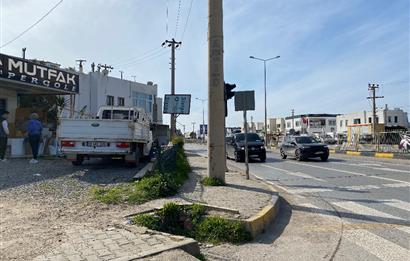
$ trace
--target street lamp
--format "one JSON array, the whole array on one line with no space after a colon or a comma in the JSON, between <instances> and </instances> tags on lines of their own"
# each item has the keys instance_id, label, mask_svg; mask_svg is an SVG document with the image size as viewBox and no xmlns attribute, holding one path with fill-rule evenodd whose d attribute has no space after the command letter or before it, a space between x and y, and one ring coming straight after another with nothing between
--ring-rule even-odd
<instances>
[{"instance_id":1,"label":"street lamp","mask_svg":"<svg viewBox=\"0 0 410 261\"><path fill-rule=\"evenodd\" d=\"M280 56L278 56L266 59L259 58L252 56L251 56L248 58L258 60L263 62L264 64L264 90L265 108L265 115L264 119L265 125L264 123L265 135L265 146L267 146L267 103L266 86L266 62L271 60L280 58Z\"/></svg>"},{"instance_id":2,"label":"street lamp","mask_svg":"<svg viewBox=\"0 0 410 261\"><path fill-rule=\"evenodd\" d=\"M204 102L208 101L206 100L208 99L195 98L195 99L200 101L202 102L203 112L203 119L202 124L203 122L202 127L203 125L202 130L202 142L205 143L205 127L204 112Z\"/></svg>"}]
</instances>

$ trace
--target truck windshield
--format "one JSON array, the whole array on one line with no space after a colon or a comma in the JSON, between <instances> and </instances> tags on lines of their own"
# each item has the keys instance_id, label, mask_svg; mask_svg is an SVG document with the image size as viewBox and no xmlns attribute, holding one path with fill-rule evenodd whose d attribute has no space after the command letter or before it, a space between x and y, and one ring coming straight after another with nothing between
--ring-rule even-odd
<instances>
[{"instance_id":1,"label":"truck windshield","mask_svg":"<svg viewBox=\"0 0 410 261\"><path fill-rule=\"evenodd\" d=\"M259 135L255 133L248 133L247 136L247 140L251 142L257 141L261 141L261 139ZM236 134L236 141L239 141L240 142L245 140L245 134L241 133L242 134Z\"/></svg>"},{"instance_id":2,"label":"truck windshield","mask_svg":"<svg viewBox=\"0 0 410 261\"><path fill-rule=\"evenodd\" d=\"M132 120L133 116L133 111L129 112L127 109L127 111L123 110L104 110L102 115L102 119L121 119L128 120L130 114ZM111 118L111 114L112 112L112 116Z\"/></svg>"}]
</instances>

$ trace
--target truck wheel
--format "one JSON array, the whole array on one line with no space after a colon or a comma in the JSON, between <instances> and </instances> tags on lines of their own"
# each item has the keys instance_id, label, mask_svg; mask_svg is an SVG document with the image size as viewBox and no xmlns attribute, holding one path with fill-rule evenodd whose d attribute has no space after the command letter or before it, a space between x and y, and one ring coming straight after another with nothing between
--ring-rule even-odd
<instances>
[{"instance_id":1,"label":"truck wheel","mask_svg":"<svg viewBox=\"0 0 410 261\"><path fill-rule=\"evenodd\" d=\"M135 167L139 165L140 161L141 154L139 148L136 148L136 151L132 154L134 154L133 161L129 162L129 166L131 167Z\"/></svg>"},{"instance_id":2,"label":"truck wheel","mask_svg":"<svg viewBox=\"0 0 410 261\"><path fill-rule=\"evenodd\" d=\"M83 165L82 164L84 160L84 157L82 156L77 155L76 158L76 160L74 161L72 161L72 165L77 166Z\"/></svg>"}]
</instances>

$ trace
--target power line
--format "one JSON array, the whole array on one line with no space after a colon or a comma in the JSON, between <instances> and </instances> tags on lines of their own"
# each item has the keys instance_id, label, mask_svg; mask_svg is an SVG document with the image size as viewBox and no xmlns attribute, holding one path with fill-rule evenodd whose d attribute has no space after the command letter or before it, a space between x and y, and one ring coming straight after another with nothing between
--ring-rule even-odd
<instances>
[{"instance_id":1,"label":"power line","mask_svg":"<svg viewBox=\"0 0 410 261\"><path fill-rule=\"evenodd\" d=\"M168 52L164 50L163 52L151 57L150 57L147 59L137 62L129 64L125 66L121 66L122 69L127 68L137 65L145 63L156 59L162 56L163 56L168 53Z\"/></svg>"},{"instance_id":2,"label":"power line","mask_svg":"<svg viewBox=\"0 0 410 261\"><path fill-rule=\"evenodd\" d=\"M188 13L185 25L184 26L183 32L181 37L181 41L183 40L187 26L189 21L190 15L194 0L191 0Z\"/></svg>"},{"instance_id":3,"label":"power line","mask_svg":"<svg viewBox=\"0 0 410 261\"><path fill-rule=\"evenodd\" d=\"M46 17L55 9L64 1L62 0L61 0L57 3L46 13L38 20L33 24L21 33L14 38L8 42L1 46L0 47L1 48L2 48L13 42L22 36L35 26L38 24Z\"/></svg>"},{"instance_id":4,"label":"power line","mask_svg":"<svg viewBox=\"0 0 410 261\"><path fill-rule=\"evenodd\" d=\"M181 12L181 0L179 0L178 7L177 15L176 20L176 24L174 38L176 38L177 33L179 26L180 12L181 14L180 10Z\"/></svg>"},{"instance_id":5,"label":"power line","mask_svg":"<svg viewBox=\"0 0 410 261\"><path fill-rule=\"evenodd\" d=\"M126 65L137 63L146 59L148 59L157 55L162 52L163 52L163 49L161 48L156 48L155 51L152 51L141 56L130 59L128 61L121 63L117 63L116 66L119 67L128 66Z\"/></svg>"}]
</instances>

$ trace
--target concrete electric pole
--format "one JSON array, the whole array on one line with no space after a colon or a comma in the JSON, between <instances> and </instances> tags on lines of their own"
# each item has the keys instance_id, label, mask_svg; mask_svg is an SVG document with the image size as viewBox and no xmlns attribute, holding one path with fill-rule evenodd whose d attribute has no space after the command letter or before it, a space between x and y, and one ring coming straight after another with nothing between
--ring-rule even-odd
<instances>
[{"instance_id":1,"label":"concrete electric pole","mask_svg":"<svg viewBox=\"0 0 410 261\"><path fill-rule=\"evenodd\" d=\"M370 84L369 82L368 86L368 90L371 92L371 96L367 97L367 99L371 99L372 101L373 120L372 121L372 132L375 139L376 131L376 123L377 115L376 99L384 98L384 96L376 96L376 91L379 87L379 85L377 84Z\"/></svg>"},{"instance_id":2,"label":"concrete electric pole","mask_svg":"<svg viewBox=\"0 0 410 261\"><path fill-rule=\"evenodd\" d=\"M120 70L119 69L121 80L123 79L123 75L124 71Z\"/></svg>"},{"instance_id":3,"label":"concrete electric pole","mask_svg":"<svg viewBox=\"0 0 410 261\"><path fill-rule=\"evenodd\" d=\"M292 116L292 128L294 131L294 109L291 110Z\"/></svg>"},{"instance_id":4,"label":"concrete electric pole","mask_svg":"<svg viewBox=\"0 0 410 261\"><path fill-rule=\"evenodd\" d=\"M171 41L167 40L162 43L163 48L166 45L171 48L171 95L175 95L175 49L179 47L182 43L183 42L178 42L173 39ZM170 124L171 139L175 136L176 132L176 115L171 113Z\"/></svg>"},{"instance_id":5,"label":"concrete electric pole","mask_svg":"<svg viewBox=\"0 0 410 261\"><path fill-rule=\"evenodd\" d=\"M75 61L79 63L79 70L82 74L83 72L83 63L87 62L86 61L85 59L79 59Z\"/></svg>"},{"instance_id":6,"label":"concrete electric pole","mask_svg":"<svg viewBox=\"0 0 410 261\"><path fill-rule=\"evenodd\" d=\"M225 147L225 138L224 134L225 126L225 116L223 112L225 109L224 92L223 49L223 0L208 0L209 7L208 36L208 107L208 176L225 181L226 160Z\"/></svg>"}]
</instances>

